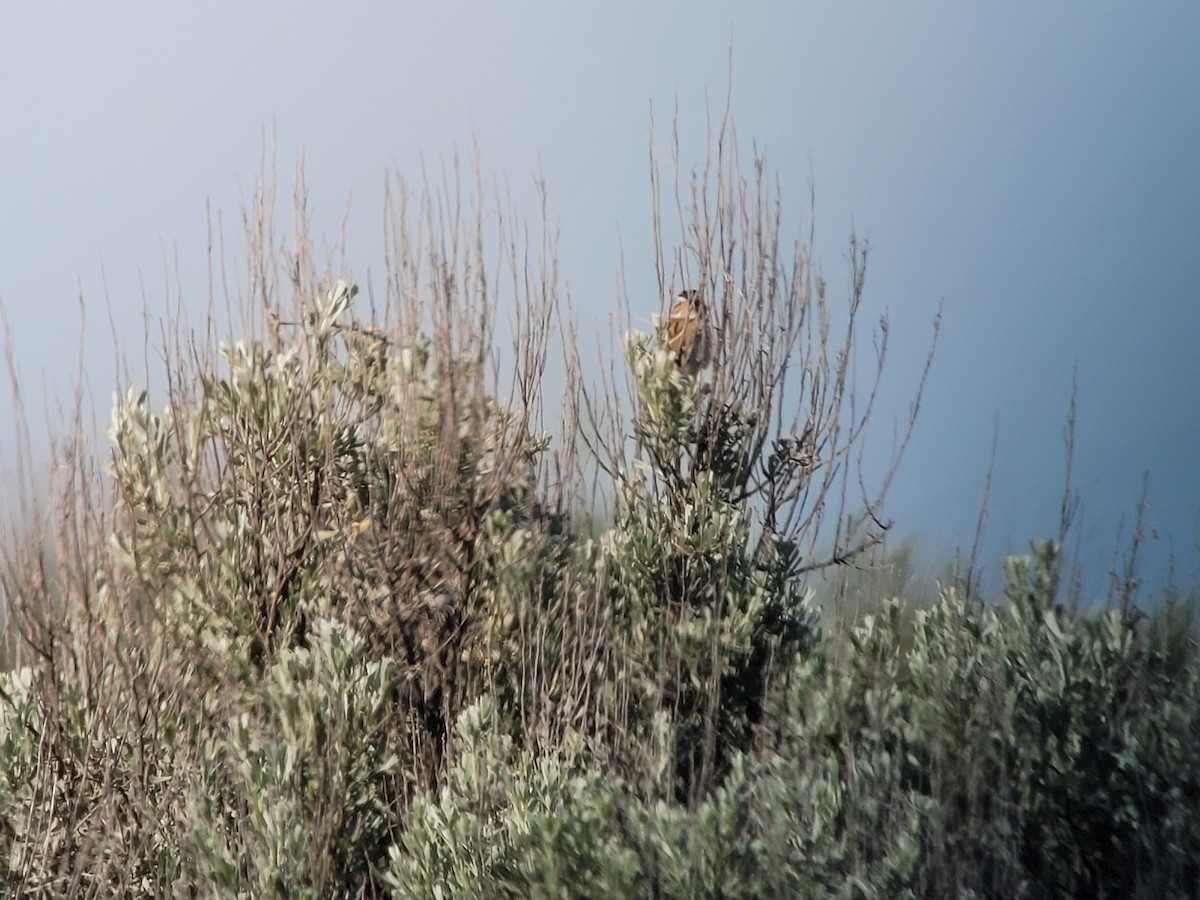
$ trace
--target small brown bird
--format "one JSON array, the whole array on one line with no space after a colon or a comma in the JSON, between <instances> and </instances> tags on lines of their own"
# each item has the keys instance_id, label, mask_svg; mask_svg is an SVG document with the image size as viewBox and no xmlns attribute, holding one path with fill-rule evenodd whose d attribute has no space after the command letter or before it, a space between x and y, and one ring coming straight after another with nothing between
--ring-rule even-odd
<instances>
[{"instance_id":1,"label":"small brown bird","mask_svg":"<svg viewBox=\"0 0 1200 900\"><path fill-rule=\"evenodd\" d=\"M685 290L677 296L669 312L666 329L668 350L674 354L676 362L687 375L694 376L711 361L712 340L707 307L696 290Z\"/></svg>"}]
</instances>

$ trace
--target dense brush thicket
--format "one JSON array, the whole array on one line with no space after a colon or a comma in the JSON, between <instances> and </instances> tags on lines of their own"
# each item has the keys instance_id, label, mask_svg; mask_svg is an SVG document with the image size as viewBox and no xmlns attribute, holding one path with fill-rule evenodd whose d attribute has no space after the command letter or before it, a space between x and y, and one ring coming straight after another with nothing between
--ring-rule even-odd
<instances>
[{"instance_id":1,"label":"dense brush thicket","mask_svg":"<svg viewBox=\"0 0 1200 900\"><path fill-rule=\"evenodd\" d=\"M659 333L630 332L624 346L625 396L610 382L598 398L569 359L563 430L552 438L539 425L556 294L552 253L531 273L517 238L503 235L490 278L481 223L459 236L457 218L427 199L411 223L406 199L393 203L387 313L369 316L350 282L316 278L303 236L283 255L256 216L244 311L263 310L263 326L209 354L180 332L158 404L140 386L117 397L111 416L111 460L99 473L82 438L59 451L60 499L7 540L1 575L7 610L9 670L0 675L0 877L6 896L369 897L1193 897L1200 880L1200 671L1191 621L1115 608L1074 616L1056 607L1059 563L1052 543L1009 563L1006 599L985 605L950 587L920 612L891 597L836 635L821 630L807 579L821 567L860 560L883 540L882 493L867 492L857 466L887 342L874 346L874 379L856 400L854 350L866 250L853 244L850 302L833 309L803 247L781 250L778 205L759 179L742 183L723 144L715 173L700 175L678 224L693 255L672 276L702 287L719 334L713 367L693 378L678 367ZM517 314L511 389L502 391L489 350L501 272L510 273ZM662 296L671 289L658 237Z\"/></svg>"}]
</instances>

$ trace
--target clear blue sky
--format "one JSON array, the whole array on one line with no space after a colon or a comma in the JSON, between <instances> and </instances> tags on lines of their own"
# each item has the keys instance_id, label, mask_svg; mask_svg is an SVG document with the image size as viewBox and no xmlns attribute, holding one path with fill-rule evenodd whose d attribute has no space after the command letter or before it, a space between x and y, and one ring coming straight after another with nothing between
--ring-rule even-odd
<instances>
[{"instance_id":1,"label":"clear blue sky","mask_svg":"<svg viewBox=\"0 0 1200 900\"><path fill-rule=\"evenodd\" d=\"M184 299L200 310L205 299L205 202L233 223L255 180L264 128L277 134L279 170L287 176L303 148L318 232L335 239L349 195L351 253L377 258L385 167L419 180L422 154L431 165L478 140L486 174L508 179L519 207L536 219L533 178L545 175L551 214L561 226L562 273L582 314L604 329L613 310L620 236L633 290L644 276L648 311L656 306L648 252L647 122L651 104L664 114L679 102L685 140L702 133L705 111L723 100L733 42L733 111L741 139L764 148L799 221L813 176L820 261L836 286L845 271L844 242L852 226L872 241L869 309L890 312L896 344L887 402L897 414L915 382L934 309L944 303L943 337L917 433L889 506L901 533L916 532L935 556L971 539L995 421L999 439L989 524L988 562L1055 528L1062 469L1062 435L1073 369L1080 382L1076 479L1084 498L1084 539L1093 576L1102 575L1149 471L1149 521L1159 529L1147 563L1161 572L1170 553L1195 577L1200 526L1200 354L1200 4L1193 2L844 3L408 3L224 2L205 3L9 4L0 17L0 291L16 336L18 361L36 408L42 385L62 391L76 362L80 289L86 304L86 366L94 394L106 405L114 357L104 308L105 278L119 333L140 356L142 302L161 310L167 261L178 260ZM684 157L701 158L703 145L684 143Z\"/></svg>"}]
</instances>

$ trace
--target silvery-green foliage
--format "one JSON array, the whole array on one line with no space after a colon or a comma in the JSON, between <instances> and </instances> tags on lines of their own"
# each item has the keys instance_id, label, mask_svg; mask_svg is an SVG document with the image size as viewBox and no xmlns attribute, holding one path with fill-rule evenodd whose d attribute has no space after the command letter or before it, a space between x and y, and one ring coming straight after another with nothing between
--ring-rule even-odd
<instances>
[{"instance_id":1,"label":"silvery-green foliage","mask_svg":"<svg viewBox=\"0 0 1200 900\"><path fill-rule=\"evenodd\" d=\"M169 802L173 748L142 741L130 733L125 709L108 710L77 684L60 683L50 687L46 668L25 667L0 675L0 889L4 896L73 896L85 889L97 895L152 896L178 872L178 855L171 837L172 823L145 813L142 803L164 804ZM112 704L118 707L130 699L112 691ZM90 859L86 871L80 868L80 859Z\"/></svg>"},{"instance_id":2,"label":"silvery-green foliage","mask_svg":"<svg viewBox=\"0 0 1200 900\"><path fill-rule=\"evenodd\" d=\"M392 847L386 880L396 898L492 898L633 897L637 872L634 852L621 846L614 825L619 796L617 784L584 764L583 744L576 735L560 751L539 753L515 749L511 737L496 730L495 708L486 698L462 711L456 726L456 758L437 793L421 795L412 804L400 843Z\"/></svg>"},{"instance_id":3,"label":"silvery-green foliage","mask_svg":"<svg viewBox=\"0 0 1200 900\"><path fill-rule=\"evenodd\" d=\"M44 712L39 702L35 686L36 674L33 668L27 666L0 674L0 759L4 760L0 774L0 845L9 852L0 853L0 884L7 883L10 873L22 871L22 861L35 850L26 843L29 832L27 826L38 769L38 738L44 726Z\"/></svg>"},{"instance_id":4,"label":"silvery-green foliage","mask_svg":"<svg viewBox=\"0 0 1200 900\"><path fill-rule=\"evenodd\" d=\"M398 767L404 749L393 730L392 700L397 673L391 660L370 660L364 640L343 624L322 619L314 625L310 646L283 649L257 685L248 687L238 714L214 732L202 748L199 769L188 803L189 835L182 850L193 881L224 897L355 897L369 878L372 860L382 859L395 815L389 800L389 773Z\"/></svg>"},{"instance_id":5,"label":"silvery-green foliage","mask_svg":"<svg viewBox=\"0 0 1200 900\"><path fill-rule=\"evenodd\" d=\"M231 668L262 666L316 615L346 613L371 641L394 647L407 620L403 607L424 591L444 589L462 592L479 523L492 507L518 508L526 502L533 480L530 462L546 445L512 427L512 418L476 387L476 360L433 359L429 340L415 334L406 346L353 317L354 286L339 282L313 302L286 342L226 342L220 349L225 371L200 369L192 396L181 387L162 415L152 413L145 391L116 401L110 433L115 447L111 467L126 525L112 536L112 556L154 606L175 643L186 650L179 663L214 680Z\"/></svg>"},{"instance_id":6,"label":"silvery-green foliage","mask_svg":"<svg viewBox=\"0 0 1200 900\"><path fill-rule=\"evenodd\" d=\"M1059 895L1158 896L1167 885L1195 880L1200 848L1200 753L1182 735L1200 735L1200 715L1190 697L1196 683L1196 664L1173 669L1138 624L1139 616L1114 608L1083 615L1070 615L1055 606L1056 547L1040 543L1031 556L1009 561L1008 607L986 607L949 590L928 612L919 614L908 659L912 728L906 739L908 751L920 764L920 786L938 805L927 830L926 877L932 891L973 890L985 895L1026 896Z\"/></svg>"},{"instance_id":7,"label":"silvery-green foliage","mask_svg":"<svg viewBox=\"0 0 1200 900\"><path fill-rule=\"evenodd\" d=\"M1012 621L1005 660L1005 688L1014 707L1011 725L1016 763L1010 769L1022 813L1022 853L1032 875L1068 893L1133 890L1137 872L1174 869L1190 858L1193 868L1200 845L1195 830L1180 831L1175 823L1158 820L1153 810L1173 805L1171 797L1200 788L1199 754L1174 746L1163 726L1183 725L1172 714L1177 690L1159 652L1138 635L1137 615L1115 607L1090 616L1067 616L1053 605L1057 547L1046 542L1035 547L1033 556L1011 560L1008 582ZM1200 820L1200 809L1193 807L1192 815Z\"/></svg>"},{"instance_id":8,"label":"silvery-green foliage","mask_svg":"<svg viewBox=\"0 0 1200 900\"><path fill-rule=\"evenodd\" d=\"M755 817L758 801L771 802L779 798L759 796L745 757L734 758L727 780L693 811L672 802L645 801L629 791L621 779L588 765L579 735L571 736L559 751L536 754L515 749L510 737L495 730L494 710L488 700L464 710L457 727L459 756L439 791L416 798L401 842L390 850L391 866L386 879L396 898L439 897L579 897L676 898L773 896L774 888L795 883L764 854Z\"/></svg>"},{"instance_id":9,"label":"silvery-green foliage","mask_svg":"<svg viewBox=\"0 0 1200 900\"><path fill-rule=\"evenodd\" d=\"M633 807L628 811L630 836L641 857L643 888L641 896L671 898L762 897L762 884L776 874L764 871L758 837L751 821L753 798L744 756L735 755L725 780L693 811L676 804L665 802Z\"/></svg>"},{"instance_id":10,"label":"silvery-green foliage","mask_svg":"<svg viewBox=\"0 0 1200 900\"><path fill-rule=\"evenodd\" d=\"M744 898L806 895L805 888L815 888L816 882L806 879L794 834L804 825L793 817L794 808L780 781L766 768L741 754L733 755L725 779L692 810L666 800L629 806L626 812L625 834L639 856L640 874L638 896L649 898Z\"/></svg>"},{"instance_id":11,"label":"silvery-green foliage","mask_svg":"<svg viewBox=\"0 0 1200 900\"><path fill-rule=\"evenodd\" d=\"M224 344L228 376L201 375L201 395L192 407L168 409L161 417L150 413L145 392L116 403L110 433L115 445L111 469L129 524L115 533L111 544L116 562L129 571L159 611L171 635L187 652L188 663L210 669L245 666L260 657L276 633L294 628L305 571L312 558L313 511L299 479L315 477L332 449L327 444L328 431L313 417L297 417L284 414L308 403L305 393L313 391L313 379L297 349L275 354L261 345Z\"/></svg>"},{"instance_id":12,"label":"silvery-green foliage","mask_svg":"<svg viewBox=\"0 0 1200 900\"><path fill-rule=\"evenodd\" d=\"M899 639L900 603L892 598L851 630L841 659L827 658L827 645L796 666L787 691L773 711L778 718L775 751L769 765L780 797L762 807L771 820L764 830L775 841L788 834L788 844L775 852L789 859L805 892L827 896L902 896L915 889L919 873L921 842L928 804L917 788L910 746L912 698L903 685L904 652Z\"/></svg>"},{"instance_id":13,"label":"silvery-green foliage","mask_svg":"<svg viewBox=\"0 0 1200 900\"><path fill-rule=\"evenodd\" d=\"M629 471L618 473L616 523L600 541L605 597L619 633L621 661L632 681L629 696L635 728L642 728L658 710L667 709L678 728L675 771L664 790L696 801L721 778L734 753L748 749L753 728L759 723L772 674L784 671L815 635L814 618L785 535L764 534L755 520L748 481L763 448L756 441L755 413L740 408L735 398L718 404L708 384L684 374L651 338L633 332L625 342L639 404L632 423L635 454Z\"/></svg>"},{"instance_id":14,"label":"silvery-green foliage","mask_svg":"<svg viewBox=\"0 0 1200 900\"><path fill-rule=\"evenodd\" d=\"M510 737L494 729L494 711L486 701L465 711L457 726L459 756L439 790L419 795L412 805L403 837L389 852L391 863L386 879L396 897L584 897L671 898L809 896L910 896L920 849L919 797L897 810L882 832L875 821L850 834L846 820L861 797L845 784L845 772L834 759L799 774L796 761L773 756L761 763L735 753L723 780L694 807L642 796L621 778L588 765L577 735L556 752L533 753L515 749Z\"/></svg>"}]
</instances>

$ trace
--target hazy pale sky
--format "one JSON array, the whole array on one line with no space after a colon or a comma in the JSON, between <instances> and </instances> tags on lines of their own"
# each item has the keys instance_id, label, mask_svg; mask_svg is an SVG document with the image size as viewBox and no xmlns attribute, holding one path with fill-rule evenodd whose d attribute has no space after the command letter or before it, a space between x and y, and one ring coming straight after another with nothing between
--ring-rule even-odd
<instances>
[{"instance_id":1,"label":"hazy pale sky","mask_svg":"<svg viewBox=\"0 0 1200 900\"><path fill-rule=\"evenodd\" d=\"M520 211L536 221L535 178L544 176L550 213L561 229L561 274L582 317L604 329L616 307L617 250L623 247L631 295L644 280L647 312L657 307L649 250L648 122L651 105L664 120L678 103L685 164L702 161L705 115L724 102L732 44L732 108L741 142L764 148L797 224L806 221L809 178L815 187L819 261L836 288L845 277L845 241L853 227L872 244L866 303L872 316L889 311L895 344L885 414L899 415L916 381L935 309L944 306L942 339L917 431L889 504L899 534L915 533L935 557L971 540L994 427L999 426L986 562L1056 532L1065 416L1074 370L1080 384L1075 478L1084 500L1083 539L1091 576L1100 579L1133 515L1144 471L1149 473L1149 522L1158 528L1144 574L1154 578L1174 554L1185 577L1196 577L1200 520L1200 404L1200 5L1194 1L970 4L943 2L432 3L218 2L203 3L8 4L0 18L0 297L8 310L25 387L36 410L43 385L62 392L76 363L81 293L86 307L85 365L94 395L107 405L114 357L104 297L132 354L141 354L143 297L158 313L176 260L184 299L199 311L206 300L206 202L233 227L258 171L264 132L275 134L282 189L303 150L317 233L335 239L349 198L351 259L379 258L385 168L419 181L422 169L479 145L485 174L507 180ZM5 390L0 415L12 421Z\"/></svg>"}]
</instances>

